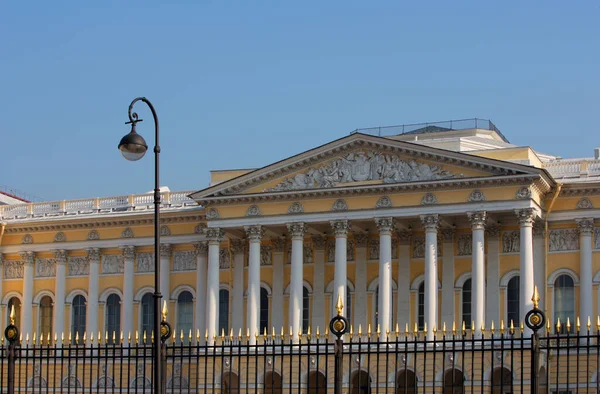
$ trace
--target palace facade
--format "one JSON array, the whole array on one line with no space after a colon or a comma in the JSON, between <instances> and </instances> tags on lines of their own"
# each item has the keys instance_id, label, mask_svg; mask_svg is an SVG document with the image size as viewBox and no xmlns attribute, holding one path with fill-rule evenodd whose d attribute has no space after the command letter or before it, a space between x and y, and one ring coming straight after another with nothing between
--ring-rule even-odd
<instances>
[{"instance_id":1,"label":"palace facade","mask_svg":"<svg viewBox=\"0 0 600 394\"><path fill-rule=\"evenodd\" d=\"M424 125L403 134L387 128L381 137L370 130L360 131L259 169L211 171L211 186L200 191L162 192L160 264L162 293L169 306L169 320L177 333L212 341L223 333L249 333L251 340L265 331L325 331L339 296L343 301L343 313L356 329L380 330L382 338L397 326L427 328L430 339L435 328L466 325L478 331L494 322L518 326L532 306L534 286L542 293L540 306L552 322L591 318L595 325L598 308L600 273L600 240L595 222L600 216L600 158L564 159L511 143L489 122L478 121L473 126L447 127ZM13 305L21 333L79 337L110 333L151 334L153 321L153 195L147 194L65 201L0 205L1 233L0 325L5 327Z\"/></svg>"}]
</instances>

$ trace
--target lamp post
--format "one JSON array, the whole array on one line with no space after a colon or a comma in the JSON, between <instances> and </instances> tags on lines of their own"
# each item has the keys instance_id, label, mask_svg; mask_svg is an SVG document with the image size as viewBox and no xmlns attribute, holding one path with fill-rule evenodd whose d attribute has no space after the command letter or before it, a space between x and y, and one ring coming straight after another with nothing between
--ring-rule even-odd
<instances>
[{"instance_id":1,"label":"lamp post","mask_svg":"<svg viewBox=\"0 0 600 394\"><path fill-rule=\"evenodd\" d=\"M154 354L153 370L154 376L153 382L154 388L154 393L158 394L162 393L161 348L161 318L160 303L162 296L160 292L160 266L159 262L160 240L160 209L161 197L159 187L159 156L160 152L159 139L159 125L156 112L149 100L144 97L138 97L133 100L129 106L128 112L129 120L126 124L131 124L131 131L121 139L118 147L125 159L132 161L136 161L142 158L147 151L148 147L143 137L136 132L136 124L142 121L135 112L132 112L133 107L136 102L141 101L145 103L150 109L154 118L155 130L155 144L154 148L155 160L154 215L154 238L155 290L153 295L154 299L154 342L153 340Z\"/></svg>"}]
</instances>

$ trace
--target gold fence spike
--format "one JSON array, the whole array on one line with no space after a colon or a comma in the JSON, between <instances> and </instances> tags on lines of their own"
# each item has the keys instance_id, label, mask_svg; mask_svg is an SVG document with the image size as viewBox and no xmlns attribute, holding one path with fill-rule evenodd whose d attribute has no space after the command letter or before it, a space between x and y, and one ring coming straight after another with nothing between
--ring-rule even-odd
<instances>
[{"instance_id":1,"label":"gold fence spike","mask_svg":"<svg viewBox=\"0 0 600 394\"><path fill-rule=\"evenodd\" d=\"M370 338L371 334L371 326L369 322L367 330L367 334Z\"/></svg>"},{"instance_id":2,"label":"gold fence spike","mask_svg":"<svg viewBox=\"0 0 600 394\"><path fill-rule=\"evenodd\" d=\"M317 326L316 331L316 338L319 339L320 337L319 326Z\"/></svg>"},{"instance_id":3,"label":"gold fence spike","mask_svg":"<svg viewBox=\"0 0 600 394\"><path fill-rule=\"evenodd\" d=\"M504 320L502 319L500 323L500 334L503 335L504 335L505 329Z\"/></svg>"},{"instance_id":4,"label":"gold fence spike","mask_svg":"<svg viewBox=\"0 0 600 394\"><path fill-rule=\"evenodd\" d=\"M24 334L20 333L19 338L19 342L22 343L23 339L23 335Z\"/></svg>"},{"instance_id":5,"label":"gold fence spike","mask_svg":"<svg viewBox=\"0 0 600 394\"><path fill-rule=\"evenodd\" d=\"M135 335L135 343L138 344L139 344L139 332L136 328ZM146 330L144 330L143 333L143 338L146 334ZM145 342L145 338L144 338L144 342Z\"/></svg>"},{"instance_id":6,"label":"gold fence spike","mask_svg":"<svg viewBox=\"0 0 600 394\"><path fill-rule=\"evenodd\" d=\"M329 330L327 326L325 328L325 332L324 334L326 338L329 334Z\"/></svg>"},{"instance_id":7,"label":"gold fence spike","mask_svg":"<svg viewBox=\"0 0 600 394\"><path fill-rule=\"evenodd\" d=\"M442 333L445 337L446 334L446 322L443 322Z\"/></svg>"},{"instance_id":8,"label":"gold fence spike","mask_svg":"<svg viewBox=\"0 0 600 394\"><path fill-rule=\"evenodd\" d=\"M264 331L263 334L264 340L267 340L267 331L266 327L264 327Z\"/></svg>"},{"instance_id":9,"label":"gold fence spike","mask_svg":"<svg viewBox=\"0 0 600 394\"><path fill-rule=\"evenodd\" d=\"M409 333L409 327L408 323L405 323L405 333L408 337Z\"/></svg>"},{"instance_id":10,"label":"gold fence spike","mask_svg":"<svg viewBox=\"0 0 600 394\"><path fill-rule=\"evenodd\" d=\"M98 338L97 336L99 344L101 343L102 339L101 331L98 331Z\"/></svg>"},{"instance_id":11,"label":"gold fence spike","mask_svg":"<svg viewBox=\"0 0 600 394\"><path fill-rule=\"evenodd\" d=\"M223 340L225 338L225 334L224 327L221 332L221 339ZM258 337L258 333L257 331L257 335Z\"/></svg>"},{"instance_id":12,"label":"gold fence spike","mask_svg":"<svg viewBox=\"0 0 600 394\"><path fill-rule=\"evenodd\" d=\"M452 328L452 335L455 336L456 334L456 323L457 322L453 321Z\"/></svg>"},{"instance_id":13,"label":"gold fence spike","mask_svg":"<svg viewBox=\"0 0 600 394\"><path fill-rule=\"evenodd\" d=\"M358 336L361 337L362 335L362 326L363 325L359 324L358 329Z\"/></svg>"},{"instance_id":14,"label":"gold fence spike","mask_svg":"<svg viewBox=\"0 0 600 394\"><path fill-rule=\"evenodd\" d=\"M246 335L247 340L249 340L250 336L250 332L249 328L247 328Z\"/></svg>"},{"instance_id":15,"label":"gold fence spike","mask_svg":"<svg viewBox=\"0 0 600 394\"><path fill-rule=\"evenodd\" d=\"M349 331L350 338L352 338L354 334L353 329L353 325L350 325L350 333Z\"/></svg>"},{"instance_id":16,"label":"gold fence spike","mask_svg":"<svg viewBox=\"0 0 600 394\"><path fill-rule=\"evenodd\" d=\"M107 330L105 333L105 343L108 343L109 339L109 335Z\"/></svg>"},{"instance_id":17,"label":"gold fence spike","mask_svg":"<svg viewBox=\"0 0 600 394\"><path fill-rule=\"evenodd\" d=\"M125 332L121 331L120 336L120 342L121 344L124 343L124 333Z\"/></svg>"},{"instance_id":18,"label":"gold fence spike","mask_svg":"<svg viewBox=\"0 0 600 394\"><path fill-rule=\"evenodd\" d=\"M495 329L494 322L492 319L491 324L490 330L493 335L495 333Z\"/></svg>"},{"instance_id":19,"label":"gold fence spike","mask_svg":"<svg viewBox=\"0 0 600 394\"><path fill-rule=\"evenodd\" d=\"M464 320L462 323L462 335L466 335L466 324Z\"/></svg>"},{"instance_id":20,"label":"gold fence spike","mask_svg":"<svg viewBox=\"0 0 600 394\"><path fill-rule=\"evenodd\" d=\"M534 287L534 291L533 295L531 299L533 303L533 307L536 309L538 309L540 298L538 291L537 285L535 286Z\"/></svg>"},{"instance_id":21,"label":"gold fence spike","mask_svg":"<svg viewBox=\"0 0 600 394\"><path fill-rule=\"evenodd\" d=\"M116 333L114 330L112 334L112 338L113 346L116 342Z\"/></svg>"},{"instance_id":22,"label":"gold fence spike","mask_svg":"<svg viewBox=\"0 0 600 394\"><path fill-rule=\"evenodd\" d=\"M182 344L185 338L183 329L181 329L180 332L180 341Z\"/></svg>"},{"instance_id":23,"label":"gold fence spike","mask_svg":"<svg viewBox=\"0 0 600 394\"><path fill-rule=\"evenodd\" d=\"M243 337L242 333L242 329L240 328L238 332L238 341L241 341Z\"/></svg>"},{"instance_id":24,"label":"gold fence spike","mask_svg":"<svg viewBox=\"0 0 600 394\"><path fill-rule=\"evenodd\" d=\"M511 318L509 332L511 335L514 334L514 323L512 319Z\"/></svg>"},{"instance_id":25,"label":"gold fence spike","mask_svg":"<svg viewBox=\"0 0 600 394\"><path fill-rule=\"evenodd\" d=\"M397 338L399 334L399 326L398 321L395 326L395 334Z\"/></svg>"},{"instance_id":26,"label":"gold fence spike","mask_svg":"<svg viewBox=\"0 0 600 394\"><path fill-rule=\"evenodd\" d=\"M311 337L311 328L309 324L307 331L307 337L310 341Z\"/></svg>"},{"instance_id":27,"label":"gold fence spike","mask_svg":"<svg viewBox=\"0 0 600 394\"><path fill-rule=\"evenodd\" d=\"M26 344L29 344L29 333L26 333L26 337L25 340Z\"/></svg>"},{"instance_id":28,"label":"gold fence spike","mask_svg":"<svg viewBox=\"0 0 600 394\"><path fill-rule=\"evenodd\" d=\"M427 329L427 322L424 322L423 334L426 335L428 330Z\"/></svg>"},{"instance_id":29,"label":"gold fence spike","mask_svg":"<svg viewBox=\"0 0 600 394\"><path fill-rule=\"evenodd\" d=\"M189 331L188 338L189 343L191 343L193 338L192 332L191 328ZM233 339L233 331L232 329L231 335L231 339Z\"/></svg>"},{"instance_id":30,"label":"gold fence spike","mask_svg":"<svg viewBox=\"0 0 600 394\"><path fill-rule=\"evenodd\" d=\"M167 302L165 299L163 303L162 316L162 321L165 322L166 322L168 313Z\"/></svg>"},{"instance_id":31,"label":"gold fence spike","mask_svg":"<svg viewBox=\"0 0 600 394\"><path fill-rule=\"evenodd\" d=\"M434 334L434 336L437 332L437 328L434 322L433 326L432 331Z\"/></svg>"},{"instance_id":32,"label":"gold fence spike","mask_svg":"<svg viewBox=\"0 0 600 394\"><path fill-rule=\"evenodd\" d=\"M230 341L233 341L234 337L234 333L233 328L230 329L230 333L229 335ZM191 337L191 329L190 331L190 339Z\"/></svg>"},{"instance_id":33,"label":"gold fence spike","mask_svg":"<svg viewBox=\"0 0 600 394\"><path fill-rule=\"evenodd\" d=\"M33 345L36 345L36 334L34 331L32 341Z\"/></svg>"},{"instance_id":34,"label":"gold fence spike","mask_svg":"<svg viewBox=\"0 0 600 394\"><path fill-rule=\"evenodd\" d=\"M415 337L418 333L418 324L416 321L414 324L414 330L413 330Z\"/></svg>"},{"instance_id":35,"label":"gold fence spike","mask_svg":"<svg viewBox=\"0 0 600 394\"><path fill-rule=\"evenodd\" d=\"M283 340L284 340L285 332L284 333L284 328L282 325L280 332L280 339Z\"/></svg>"},{"instance_id":36,"label":"gold fence spike","mask_svg":"<svg viewBox=\"0 0 600 394\"><path fill-rule=\"evenodd\" d=\"M301 339L303 334L302 327L299 327L297 333L299 339Z\"/></svg>"},{"instance_id":37,"label":"gold fence spike","mask_svg":"<svg viewBox=\"0 0 600 394\"><path fill-rule=\"evenodd\" d=\"M590 316L588 316L587 321L587 327L588 333L591 329L591 320Z\"/></svg>"},{"instance_id":38,"label":"gold fence spike","mask_svg":"<svg viewBox=\"0 0 600 394\"><path fill-rule=\"evenodd\" d=\"M276 333L275 328L273 325L272 330L271 339L274 340L276 339Z\"/></svg>"},{"instance_id":39,"label":"gold fence spike","mask_svg":"<svg viewBox=\"0 0 600 394\"><path fill-rule=\"evenodd\" d=\"M79 344L79 333L80 332L76 331L75 338L75 343L78 344Z\"/></svg>"},{"instance_id":40,"label":"gold fence spike","mask_svg":"<svg viewBox=\"0 0 600 394\"><path fill-rule=\"evenodd\" d=\"M68 337L68 342L71 343L72 341L72 333L70 330Z\"/></svg>"},{"instance_id":41,"label":"gold fence spike","mask_svg":"<svg viewBox=\"0 0 600 394\"><path fill-rule=\"evenodd\" d=\"M576 332L579 333L580 331L581 323L580 325L580 320L579 315L576 319Z\"/></svg>"},{"instance_id":42,"label":"gold fence spike","mask_svg":"<svg viewBox=\"0 0 600 394\"><path fill-rule=\"evenodd\" d=\"M132 334L130 330L128 333L127 341L130 345L131 344Z\"/></svg>"},{"instance_id":43,"label":"gold fence spike","mask_svg":"<svg viewBox=\"0 0 600 394\"><path fill-rule=\"evenodd\" d=\"M151 343L154 343L155 338L154 331L153 329L151 332Z\"/></svg>"},{"instance_id":44,"label":"gold fence spike","mask_svg":"<svg viewBox=\"0 0 600 394\"><path fill-rule=\"evenodd\" d=\"M341 316L343 311L343 304L341 294L338 294L338 299L336 305L336 309L338 317L339 316Z\"/></svg>"},{"instance_id":45,"label":"gold fence spike","mask_svg":"<svg viewBox=\"0 0 600 394\"><path fill-rule=\"evenodd\" d=\"M85 331L83 335L83 339L84 345L87 341L87 334Z\"/></svg>"},{"instance_id":46,"label":"gold fence spike","mask_svg":"<svg viewBox=\"0 0 600 394\"><path fill-rule=\"evenodd\" d=\"M208 337L209 337L208 333L208 329L206 329L205 332L205 340L208 341Z\"/></svg>"},{"instance_id":47,"label":"gold fence spike","mask_svg":"<svg viewBox=\"0 0 600 394\"><path fill-rule=\"evenodd\" d=\"M54 338L54 343L56 344L58 341L58 336L56 332L55 331Z\"/></svg>"},{"instance_id":48,"label":"gold fence spike","mask_svg":"<svg viewBox=\"0 0 600 394\"><path fill-rule=\"evenodd\" d=\"M51 336L50 332L48 332L47 337L47 344L49 345L51 340Z\"/></svg>"},{"instance_id":49,"label":"gold fence spike","mask_svg":"<svg viewBox=\"0 0 600 394\"><path fill-rule=\"evenodd\" d=\"M293 337L293 329L291 325L290 324L289 331L289 335L290 341Z\"/></svg>"},{"instance_id":50,"label":"gold fence spike","mask_svg":"<svg viewBox=\"0 0 600 394\"><path fill-rule=\"evenodd\" d=\"M15 315L16 317L15 311L15 307L13 303L11 306L10 317L10 323L11 325L15 325Z\"/></svg>"},{"instance_id":51,"label":"gold fence spike","mask_svg":"<svg viewBox=\"0 0 600 394\"><path fill-rule=\"evenodd\" d=\"M566 328L568 333L570 333L571 325L570 321L570 317L567 317L567 321Z\"/></svg>"},{"instance_id":52,"label":"gold fence spike","mask_svg":"<svg viewBox=\"0 0 600 394\"><path fill-rule=\"evenodd\" d=\"M520 328L519 326L521 334L523 334L524 330L524 323L522 320L520 323Z\"/></svg>"},{"instance_id":53,"label":"gold fence spike","mask_svg":"<svg viewBox=\"0 0 600 394\"><path fill-rule=\"evenodd\" d=\"M201 330L197 329L196 334L196 342L199 343L201 338L200 331Z\"/></svg>"},{"instance_id":54,"label":"gold fence spike","mask_svg":"<svg viewBox=\"0 0 600 394\"><path fill-rule=\"evenodd\" d=\"M377 324L377 326L376 333L378 337L379 337L379 336L381 333L380 328L380 324Z\"/></svg>"},{"instance_id":55,"label":"gold fence spike","mask_svg":"<svg viewBox=\"0 0 600 394\"><path fill-rule=\"evenodd\" d=\"M471 329L471 333L473 334L475 330L475 322L476 321L472 320Z\"/></svg>"},{"instance_id":56,"label":"gold fence spike","mask_svg":"<svg viewBox=\"0 0 600 394\"><path fill-rule=\"evenodd\" d=\"M546 330L548 334L550 334L551 326L550 319L546 319Z\"/></svg>"},{"instance_id":57,"label":"gold fence spike","mask_svg":"<svg viewBox=\"0 0 600 394\"><path fill-rule=\"evenodd\" d=\"M597 318L597 330L600 331L600 314Z\"/></svg>"},{"instance_id":58,"label":"gold fence spike","mask_svg":"<svg viewBox=\"0 0 600 394\"><path fill-rule=\"evenodd\" d=\"M483 334L485 334L486 328L484 323L482 323L481 328L482 335Z\"/></svg>"}]
</instances>

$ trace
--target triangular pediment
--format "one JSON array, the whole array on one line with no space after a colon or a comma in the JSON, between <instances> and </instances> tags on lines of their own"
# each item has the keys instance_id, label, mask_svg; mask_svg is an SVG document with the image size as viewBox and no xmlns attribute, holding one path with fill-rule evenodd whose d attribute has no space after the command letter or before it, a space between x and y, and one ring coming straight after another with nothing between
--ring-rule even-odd
<instances>
[{"instance_id":1,"label":"triangular pediment","mask_svg":"<svg viewBox=\"0 0 600 394\"><path fill-rule=\"evenodd\" d=\"M292 192L324 192L344 188L387 186L411 183L429 183L455 181L483 178L534 174L539 175L544 171L533 167L470 155L463 153L434 148L402 141L356 133L289 158L264 167L192 194L191 197L203 205L210 200L242 195L285 194Z\"/></svg>"}]
</instances>

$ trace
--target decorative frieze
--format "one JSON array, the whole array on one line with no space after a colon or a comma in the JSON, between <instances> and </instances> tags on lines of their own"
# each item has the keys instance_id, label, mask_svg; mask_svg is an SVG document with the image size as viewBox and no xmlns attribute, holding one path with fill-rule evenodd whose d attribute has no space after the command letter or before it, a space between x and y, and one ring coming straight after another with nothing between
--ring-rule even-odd
<instances>
[{"instance_id":1,"label":"decorative frieze","mask_svg":"<svg viewBox=\"0 0 600 394\"><path fill-rule=\"evenodd\" d=\"M284 252L285 248L286 240L283 238L272 238L271 241L274 253L275 252L280 252L278 253Z\"/></svg>"},{"instance_id":2,"label":"decorative frieze","mask_svg":"<svg viewBox=\"0 0 600 394\"><path fill-rule=\"evenodd\" d=\"M487 218L486 212L484 211L480 211L478 212L468 212L467 215L470 222L473 230L484 230Z\"/></svg>"},{"instance_id":3,"label":"decorative frieze","mask_svg":"<svg viewBox=\"0 0 600 394\"><path fill-rule=\"evenodd\" d=\"M311 242L304 242L303 247L303 264L311 264L314 262L313 255L313 246ZM291 257L290 260L291 262Z\"/></svg>"},{"instance_id":4,"label":"decorative frieze","mask_svg":"<svg viewBox=\"0 0 600 394\"><path fill-rule=\"evenodd\" d=\"M272 264L272 257L271 259L272 253L272 247L269 245L261 245L260 248L260 265L263 266L271 266Z\"/></svg>"},{"instance_id":5,"label":"decorative frieze","mask_svg":"<svg viewBox=\"0 0 600 394\"><path fill-rule=\"evenodd\" d=\"M356 246L359 247L366 247L368 244L369 237L368 234L364 233L355 233L354 236L354 238L356 242Z\"/></svg>"},{"instance_id":6,"label":"decorative frieze","mask_svg":"<svg viewBox=\"0 0 600 394\"><path fill-rule=\"evenodd\" d=\"M219 251L219 268L222 269L228 269L230 268L231 260L231 254L229 249L227 248L221 248Z\"/></svg>"},{"instance_id":7,"label":"decorative frieze","mask_svg":"<svg viewBox=\"0 0 600 394\"><path fill-rule=\"evenodd\" d=\"M208 251L208 243L205 241L201 242L199 242L194 244L195 252L197 256L199 254L206 255Z\"/></svg>"},{"instance_id":8,"label":"decorative frieze","mask_svg":"<svg viewBox=\"0 0 600 394\"><path fill-rule=\"evenodd\" d=\"M378 260L379 258L379 248L380 244L379 239L373 239L369 240L369 260Z\"/></svg>"},{"instance_id":9,"label":"decorative frieze","mask_svg":"<svg viewBox=\"0 0 600 394\"><path fill-rule=\"evenodd\" d=\"M68 276L85 276L89 275L90 260L88 257L78 256L76 257L69 257L67 264L68 272Z\"/></svg>"},{"instance_id":10,"label":"decorative frieze","mask_svg":"<svg viewBox=\"0 0 600 394\"><path fill-rule=\"evenodd\" d=\"M533 226L533 223L535 219L535 210L532 208L523 208L525 209L521 209L514 211L517 216L520 226Z\"/></svg>"},{"instance_id":11,"label":"decorative frieze","mask_svg":"<svg viewBox=\"0 0 600 394\"><path fill-rule=\"evenodd\" d=\"M245 250L245 240L243 239L230 239L230 242L231 250L234 255L243 254Z\"/></svg>"},{"instance_id":12,"label":"decorative frieze","mask_svg":"<svg viewBox=\"0 0 600 394\"><path fill-rule=\"evenodd\" d=\"M521 187L517 192L516 194L516 198L519 199L527 199L531 198L532 194L530 189L528 188L530 187Z\"/></svg>"},{"instance_id":13,"label":"decorative frieze","mask_svg":"<svg viewBox=\"0 0 600 394\"><path fill-rule=\"evenodd\" d=\"M375 222L379 232L382 233L386 234L390 234L393 230L394 225L392 217L386 217L382 218L375 218Z\"/></svg>"},{"instance_id":14,"label":"decorative frieze","mask_svg":"<svg viewBox=\"0 0 600 394\"><path fill-rule=\"evenodd\" d=\"M219 213L217 209L215 208L209 208L206 212L206 218L209 220L218 219L219 217Z\"/></svg>"},{"instance_id":15,"label":"decorative frieze","mask_svg":"<svg viewBox=\"0 0 600 394\"><path fill-rule=\"evenodd\" d=\"M472 234L459 234L457 238L457 242L458 250L457 249L458 256L468 256L472 254L472 245L473 241L472 238Z\"/></svg>"},{"instance_id":16,"label":"decorative frieze","mask_svg":"<svg viewBox=\"0 0 600 394\"><path fill-rule=\"evenodd\" d=\"M169 236L171 235L171 231L168 225L162 225L160 228L160 236Z\"/></svg>"},{"instance_id":17,"label":"decorative frieze","mask_svg":"<svg viewBox=\"0 0 600 394\"><path fill-rule=\"evenodd\" d=\"M332 207L332 210L335 211L346 211L348 210L348 206L345 200L341 199L339 199L335 201Z\"/></svg>"},{"instance_id":18,"label":"decorative frieze","mask_svg":"<svg viewBox=\"0 0 600 394\"><path fill-rule=\"evenodd\" d=\"M220 243L223 239L225 234L223 229L219 228L207 228L206 231L206 237L209 242L218 242Z\"/></svg>"},{"instance_id":19,"label":"decorative frieze","mask_svg":"<svg viewBox=\"0 0 600 394\"><path fill-rule=\"evenodd\" d=\"M594 249L600 249L600 228L595 228L594 231Z\"/></svg>"},{"instance_id":20,"label":"decorative frieze","mask_svg":"<svg viewBox=\"0 0 600 394\"><path fill-rule=\"evenodd\" d=\"M412 254L413 258L424 258L425 252L425 237L420 235L413 237L413 239Z\"/></svg>"},{"instance_id":21,"label":"decorative frieze","mask_svg":"<svg viewBox=\"0 0 600 394\"><path fill-rule=\"evenodd\" d=\"M127 260L132 261L135 259L136 251L135 246L121 246L120 249L121 249L124 260Z\"/></svg>"},{"instance_id":22,"label":"decorative frieze","mask_svg":"<svg viewBox=\"0 0 600 394\"><path fill-rule=\"evenodd\" d=\"M347 237L348 231L352 230L351 229L351 225L349 221L345 220L337 220L335 221L331 221L330 223L332 227L335 236L338 237Z\"/></svg>"},{"instance_id":23,"label":"decorative frieze","mask_svg":"<svg viewBox=\"0 0 600 394\"><path fill-rule=\"evenodd\" d=\"M101 253L99 248L87 248L86 250L85 248L86 256L87 258L90 263L99 263L101 257Z\"/></svg>"},{"instance_id":24,"label":"decorative frieze","mask_svg":"<svg viewBox=\"0 0 600 394\"><path fill-rule=\"evenodd\" d=\"M422 197L421 201L421 205L434 205L438 203L437 197L432 193L428 192Z\"/></svg>"},{"instance_id":25,"label":"decorative frieze","mask_svg":"<svg viewBox=\"0 0 600 394\"><path fill-rule=\"evenodd\" d=\"M160 247L160 257L163 258L170 258L172 251L172 246L169 244L161 244Z\"/></svg>"},{"instance_id":26,"label":"decorative frieze","mask_svg":"<svg viewBox=\"0 0 600 394\"><path fill-rule=\"evenodd\" d=\"M102 274L115 274L124 272L124 264L123 255L102 255Z\"/></svg>"},{"instance_id":27,"label":"decorative frieze","mask_svg":"<svg viewBox=\"0 0 600 394\"><path fill-rule=\"evenodd\" d=\"M136 261L136 272L141 273L154 272L155 263L154 262L154 253L145 252L143 253L138 253Z\"/></svg>"},{"instance_id":28,"label":"decorative frieze","mask_svg":"<svg viewBox=\"0 0 600 394\"><path fill-rule=\"evenodd\" d=\"M8 260L3 263L4 275L4 279L23 279L23 271L24 265L23 261Z\"/></svg>"},{"instance_id":29,"label":"decorative frieze","mask_svg":"<svg viewBox=\"0 0 600 394\"><path fill-rule=\"evenodd\" d=\"M58 264L66 264L67 260L68 253L66 250L62 249L57 249L59 250L53 250L53 252Z\"/></svg>"},{"instance_id":30,"label":"decorative frieze","mask_svg":"<svg viewBox=\"0 0 600 394\"><path fill-rule=\"evenodd\" d=\"M454 240L454 236L456 232L455 228L443 228L440 230L440 234L441 232L443 242L453 242Z\"/></svg>"},{"instance_id":31,"label":"decorative frieze","mask_svg":"<svg viewBox=\"0 0 600 394\"><path fill-rule=\"evenodd\" d=\"M376 207L377 209L384 208L390 208L392 207L392 203L391 199L387 196L381 196L376 203Z\"/></svg>"},{"instance_id":32,"label":"decorative frieze","mask_svg":"<svg viewBox=\"0 0 600 394\"><path fill-rule=\"evenodd\" d=\"M572 228L568 229L554 229L549 231L549 252L558 251L579 250L579 236L578 229Z\"/></svg>"},{"instance_id":33,"label":"decorative frieze","mask_svg":"<svg viewBox=\"0 0 600 394\"><path fill-rule=\"evenodd\" d=\"M579 209L592 209L593 207L593 205L590 199L586 197L582 197L578 202L576 208Z\"/></svg>"},{"instance_id":34,"label":"decorative frieze","mask_svg":"<svg viewBox=\"0 0 600 394\"><path fill-rule=\"evenodd\" d=\"M298 190L318 188L330 188L342 183L355 182L361 182L371 180L380 180L384 183L394 183L446 179L457 177L456 175L444 170L440 167L410 160L405 160L394 154L388 154L375 151L359 151L349 153L326 164L322 164L318 167L310 169L303 173L294 175L266 191L279 191Z\"/></svg>"},{"instance_id":35,"label":"decorative frieze","mask_svg":"<svg viewBox=\"0 0 600 394\"><path fill-rule=\"evenodd\" d=\"M326 241L325 237L319 235L315 235L311 237L312 243L315 250L321 250L321 251L325 249L325 245Z\"/></svg>"},{"instance_id":36,"label":"decorative frieze","mask_svg":"<svg viewBox=\"0 0 600 394\"><path fill-rule=\"evenodd\" d=\"M346 241L346 247L347 261L355 261L355 253L354 240L350 239Z\"/></svg>"},{"instance_id":37,"label":"decorative frieze","mask_svg":"<svg viewBox=\"0 0 600 394\"><path fill-rule=\"evenodd\" d=\"M288 209L288 213L291 214L299 214L304 212L304 208L302 204L299 202L293 202Z\"/></svg>"},{"instance_id":38,"label":"decorative frieze","mask_svg":"<svg viewBox=\"0 0 600 394\"><path fill-rule=\"evenodd\" d=\"M502 253L520 253L520 230L514 230L512 231L506 231L502 232Z\"/></svg>"},{"instance_id":39,"label":"decorative frieze","mask_svg":"<svg viewBox=\"0 0 600 394\"><path fill-rule=\"evenodd\" d=\"M99 234L96 229L93 229L88 232L86 239L91 241L92 240L98 240L100 239Z\"/></svg>"},{"instance_id":40,"label":"decorative frieze","mask_svg":"<svg viewBox=\"0 0 600 394\"><path fill-rule=\"evenodd\" d=\"M439 225L439 216L436 214L432 214L430 215L422 215L420 218L423 225L426 231L431 230L436 230L436 232Z\"/></svg>"},{"instance_id":41,"label":"decorative frieze","mask_svg":"<svg viewBox=\"0 0 600 394\"><path fill-rule=\"evenodd\" d=\"M294 223L288 223L287 226L288 230L290 234L291 238L298 238L303 239L304 235L307 230L307 225L304 223L300 222L296 222Z\"/></svg>"},{"instance_id":42,"label":"decorative frieze","mask_svg":"<svg viewBox=\"0 0 600 394\"><path fill-rule=\"evenodd\" d=\"M246 214L247 217L251 217L260 216L261 214L260 208L256 205L252 205L247 209Z\"/></svg>"},{"instance_id":43,"label":"decorative frieze","mask_svg":"<svg viewBox=\"0 0 600 394\"><path fill-rule=\"evenodd\" d=\"M121 234L121 238L125 238L123 239L130 238L134 238L134 233L132 229L128 227L127 228L123 230Z\"/></svg>"},{"instance_id":44,"label":"decorative frieze","mask_svg":"<svg viewBox=\"0 0 600 394\"><path fill-rule=\"evenodd\" d=\"M486 234L489 239L496 239L499 237L500 231L500 226L499 226L495 224L491 224L493 225L488 225L486 228Z\"/></svg>"},{"instance_id":45,"label":"decorative frieze","mask_svg":"<svg viewBox=\"0 0 600 394\"><path fill-rule=\"evenodd\" d=\"M60 242L66 242L66 235L63 233L65 232L59 232L55 234L53 242L57 243Z\"/></svg>"},{"instance_id":46,"label":"decorative frieze","mask_svg":"<svg viewBox=\"0 0 600 394\"><path fill-rule=\"evenodd\" d=\"M392 238L391 243L391 258L393 259L397 259L398 257L398 246L399 242L398 239L394 238Z\"/></svg>"},{"instance_id":47,"label":"decorative frieze","mask_svg":"<svg viewBox=\"0 0 600 394\"><path fill-rule=\"evenodd\" d=\"M401 230L397 230L396 235L401 246L402 245L409 245L410 243L411 238L412 234L412 231L408 229L405 229Z\"/></svg>"},{"instance_id":48,"label":"decorative frieze","mask_svg":"<svg viewBox=\"0 0 600 394\"><path fill-rule=\"evenodd\" d=\"M473 190L470 195L468 199L469 202L480 202L485 201L485 197L483 193L479 190Z\"/></svg>"},{"instance_id":49,"label":"decorative frieze","mask_svg":"<svg viewBox=\"0 0 600 394\"><path fill-rule=\"evenodd\" d=\"M20 256L22 260L25 265L29 265L33 266L35 262L35 253L31 251L20 252Z\"/></svg>"},{"instance_id":50,"label":"decorative frieze","mask_svg":"<svg viewBox=\"0 0 600 394\"><path fill-rule=\"evenodd\" d=\"M30 234L26 234L22 237L21 242L21 244L32 244L33 242L33 238Z\"/></svg>"},{"instance_id":51,"label":"decorative frieze","mask_svg":"<svg viewBox=\"0 0 600 394\"><path fill-rule=\"evenodd\" d=\"M197 267L196 252L187 250L189 251L175 251L173 254L173 271L195 271Z\"/></svg>"},{"instance_id":52,"label":"decorative frieze","mask_svg":"<svg viewBox=\"0 0 600 394\"><path fill-rule=\"evenodd\" d=\"M56 259L52 258L37 258L36 261L36 266L35 277L52 277L56 276Z\"/></svg>"},{"instance_id":53,"label":"decorative frieze","mask_svg":"<svg viewBox=\"0 0 600 394\"><path fill-rule=\"evenodd\" d=\"M579 233L582 235L592 236L594 229L594 219L592 218L584 218L580 219L576 219L575 221L578 227Z\"/></svg>"},{"instance_id":54,"label":"decorative frieze","mask_svg":"<svg viewBox=\"0 0 600 394\"><path fill-rule=\"evenodd\" d=\"M195 226L194 231L194 233L197 234L203 234L206 230L206 225L203 223L199 223Z\"/></svg>"},{"instance_id":55,"label":"decorative frieze","mask_svg":"<svg viewBox=\"0 0 600 394\"><path fill-rule=\"evenodd\" d=\"M264 236L265 231L264 227L263 229L260 225L252 225L254 226L249 226L245 227L245 229L246 235L249 241L260 241L263 236Z\"/></svg>"},{"instance_id":56,"label":"decorative frieze","mask_svg":"<svg viewBox=\"0 0 600 394\"><path fill-rule=\"evenodd\" d=\"M335 239L328 239L327 242L327 262L331 262L329 263L335 262L335 246L336 242Z\"/></svg>"}]
</instances>

